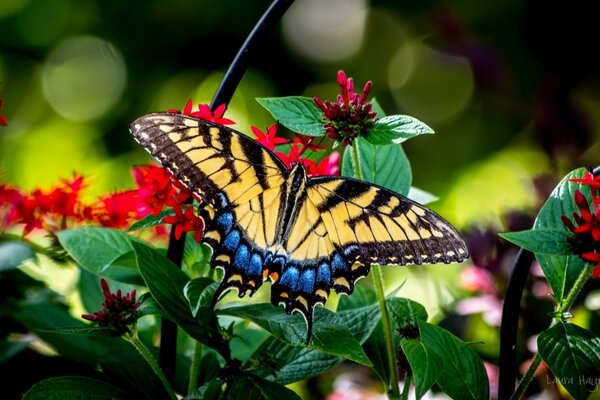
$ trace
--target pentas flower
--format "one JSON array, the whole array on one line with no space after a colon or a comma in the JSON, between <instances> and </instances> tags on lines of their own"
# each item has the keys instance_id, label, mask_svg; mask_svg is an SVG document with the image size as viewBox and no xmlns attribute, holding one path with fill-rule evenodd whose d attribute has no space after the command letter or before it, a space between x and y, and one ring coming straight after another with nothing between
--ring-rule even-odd
<instances>
[{"instance_id":1,"label":"pentas flower","mask_svg":"<svg viewBox=\"0 0 600 400\"><path fill-rule=\"evenodd\" d=\"M7 117L4 116L0 114L0 125L3 126L8 126L8 121ZM0 100L0 109L1 109L3 105L3 101L1 98Z\"/></svg>"},{"instance_id":2,"label":"pentas flower","mask_svg":"<svg viewBox=\"0 0 600 400\"><path fill-rule=\"evenodd\" d=\"M574 211L573 216L574 224L567 216L561 216L562 222L575 236L567 238L567 240L571 246L574 254L579 255L584 261L596 264L591 275L595 278L600 277L600 212L598 208L598 204L600 200L595 190L592 190L593 206L593 211L591 211L587 199L580 190L576 190L574 194L574 200L579 210L579 215Z\"/></svg>"},{"instance_id":3,"label":"pentas flower","mask_svg":"<svg viewBox=\"0 0 600 400\"><path fill-rule=\"evenodd\" d=\"M184 112L174 109L170 109L169 112L174 113L183 113L183 114L213 122L223 125L232 125L236 123L229 119L222 117L226 109L226 104L222 104L217 107L214 112L211 112L210 107L206 104L197 104L198 111L193 111L193 103L191 99L187 103L183 111Z\"/></svg>"},{"instance_id":4,"label":"pentas flower","mask_svg":"<svg viewBox=\"0 0 600 400\"><path fill-rule=\"evenodd\" d=\"M355 93L353 79L347 77L344 71L340 70L337 75L337 80L341 90L341 94L337 98L336 102L323 101L317 97L313 98L314 102L323 113L323 126L328 136L333 139L342 141L344 145L349 145L357 136L366 136L376 121L376 112L373 110L371 102L366 101L372 87L372 83L370 80L364 85L362 94Z\"/></svg>"},{"instance_id":5,"label":"pentas flower","mask_svg":"<svg viewBox=\"0 0 600 400\"><path fill-rule=\"evenodd\" d=\"M94 322L103 327L109 327L113 329L116 336L119 336L125 333L129 333L131 325L135 324L140 315L138 309L142 302L136 302L136 291L135 289L123 296L120 289L115 293L111 293L107 282L103 279L100 280L103 294L105 300L102 304L102 309L91 314L84 314L81 318Z\"/></svg>"},{"instance_id":6,"label":"pentas flower","mask_svg":"<svg viewBox=\"0 0 600 400\"><path fill-rule=\"evenodd\" d=\"M137 219L141 218L150 213L150 209L147 205L140 201L137 190L128 190L130 191L117 192L99 199L96 204L90 207L88 214L89 218L106 227L117 228L124 228L128 227L131 221Z\"/></svg>"},{"instance_id":7,"label":"pentas flower","mask_svg":"<svg viewBox=\"0 0 600 400\"><path fill-rule=\"evenodd\" d=\"M175 236L178 240L184 232L194 232L195 238L198 243L200 243L204 228L204 221L194 213L194 207L190 205L185 206L185 211L183 211L179 202L171 198L169 201L169 205L173 207L175 215L169 216L165 216L162 220L163 222L175 225Z\"/></svg>"},{"instance_id":8,"label":"pentas flower","mask_svg":"<svg viewBox=\"0 0 600 400\"><path fill-rule=\"evenodd\" d=\"M281 137L276 137L277 131L277 124L275 123L270 126L267 129L264 133L259 129L251 125L251 129L254 134L256 138L255 140L273 152L275 150L275 146L289 142L289 140Z\"/></svg>"}]
</instances>

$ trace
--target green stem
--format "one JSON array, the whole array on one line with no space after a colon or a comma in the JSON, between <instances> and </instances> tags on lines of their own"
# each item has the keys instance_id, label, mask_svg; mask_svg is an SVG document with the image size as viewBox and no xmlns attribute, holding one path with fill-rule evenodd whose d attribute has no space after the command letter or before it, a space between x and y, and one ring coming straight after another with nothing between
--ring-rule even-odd
<instances>
[{"instance_id":1,"label":"green stem","mask_svg":"<svg viewBox=\"0 0 600 400\"><path fill-rule=\"evenodd\" d=\"M388 396L390 400L395 399L399 399L400 395L399 390L399 384L396 365L395 349L394 347L391 323L388 311L386 306L386 302L383 284L383 274L379 265L373 265L372 268L373 279L375 284L376 294L380 309L381 315L381 320L383 327L387 358L390 377L390 381L388 389Z\"/></svg>"},{"instance_id":2,"label":"green stem","mask_svg":"<svg viewBox=\"0 0 600 400\"><path fill-rule=\"evenodd\" d=\"M156 375L162 382L171 400L177 400L177 397L174 391L166 377L160 368L157 362L149 351L146 347L141 341L137 335L137 332L134 331L132 334L128 335L127 334L122 336L125 340L129 341L138 351L150 366Z\"/></svg>"},{"instance_id":3,"label":"green stem","mask_svg":"<svg viewBox=\"0 0 600 400\"><path fill-rule=\"evenodd\" d=\"M563 320L563 314L568 311L581 291L583 287L590 278L595 265L587 262L586 265L579 275L573 286L567 295L556 308L555 316L551 322L550 327ZM511 397L511 400L518 400L524 393L533 378L534 374L542 359L539 353L536 354L525 375L521 380L515 392Z\"/></svg>"},{"instance_id":4,"label":"green stem","mask_svg":"<svg viewBox=\"0 0 600 400\"><path fill-rule=\"evenodd\" d=\"M390 318L386 305L386 301L383 283L383 275L379 264L372 266L372 273L381 314L381 320L383 327L390 378L388 390L388 396L390 400L398 399L400 398L398 377L397 373L395 352L392 329ZM352 151L352 160L354 176L358 179L362 179L362 173L359 161L358 144L356 140L354 140L351 147Z\"/></svg>"},{"instance_id":5,"label":"green stem","mask_svg":"<svg viewBox=\"0 0 600 400\"><path fill-rule=\"evenodd\" d=\"M409 396L410 387L411 385L411 381L412 375L406 374L405 378L404 385L402 393L402 400L408 400Z\"/></svg>"},{"instance_id":6,"label":"green stem","mask_svg":"<svg viewBox=\"0 0 600 400\"><path fill-rule=\"evenodd\" d=\"M190 375L188 387L188 394L190 394L197 389L198 385L199 375L200 371L203 348L202 343L196 341L192 363L190 371Z\"/></svg>"}]
</instances>

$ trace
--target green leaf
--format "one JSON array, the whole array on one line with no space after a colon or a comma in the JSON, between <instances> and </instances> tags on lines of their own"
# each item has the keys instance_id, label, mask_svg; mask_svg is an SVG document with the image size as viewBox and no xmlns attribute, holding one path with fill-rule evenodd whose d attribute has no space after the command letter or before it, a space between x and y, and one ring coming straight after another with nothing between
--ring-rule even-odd
<instances>
[{"instance_id":1,"label":"green leaf","mask_svg":"<svg viewBox=\"0 0 600 400\"><path fill-rule=\"evenodd\" d=\"M58 241L80 267L96 275L108 277L114 280L142 286L143 282L139 274L131 242L137 239L119 230L99 227L82 227L69 230L65 230L57 233Z\"/></svg>"},{"instance_id":2,"label":"green leaf","mask_svg":"<svg viewBox=\"0 0 600 400\"><path fill-rule=\"evenodd\" d=\"M196 317L200 309L209 308L218 285L218 283L207 277L193 279L186 284L184 288L184 295L188 301L193 316Z\"/></svg>"},{"instance_id":3,"label":"green leaf","mask_svg":"<svg viewBox=\"0 0 600 400\"><path fill-rule=\"evenodd\" d=\"M193 276L206 276L211 267L210 264L210 260L212 253L212 248L204 243L197 243L193 235L186 235L183 259L183 262L192 275Z\"/></svg>"},{"instance_id":4,"label":"green leaf","mask_svg":"<svg viewBox=\"0 0 600 400\"><path fill-rule=\"evenodd\" d=\"M82 399L91 400L108 400L129 399L129 396L116 387L105 382L99 380L81 376L63 376L65 377L50 378L37 383L30 388L28 392L24 395L23 400L78 400Z\"/></svg>"},{"instance_id":5,"label":"green leaf","mask_svg":"<svg viewBox=\"0 0 600 400\"><path fill-rule=\"evenodd\" d=\"M24 262L30 259L36 259L36 254L30 246L18 241L7 241L0 243L0 272L17 268Z\"/></svg>"},{"instance_id":6,"label":"green leaf","mask_svg":"<svg viewBox=\"0 0 600 400\"><path fill-rule=\"evenodd\" d=\"M600 379L600 338L589 331L571 323L559 323L542 332L538 337L537 342L539 352L545 362L557 377L560 382L575 399L586 399L594 391Z\"/></svg>"},{"instance_id":7,"label":"green leaf","mask_svg":"<svg viewBox=\"0 0 600 400\"><path fill-rule=\"evenodd\" d=\"M70 335L93 336L107 337L105 336L114 337L115 335L115 330L109 327L93 326L89 326L85 327L67 327L45 328L41 328L36 331L39 332Z\"/></svg>"},{"instance_id":8,"label":"green leaf","mask_svg":"<svg viewBox=\"0 0 600 400\"><path fill-rule=\"evenodd\" d=\"M539 213L534 224L534 230L541 229L548 229L561 230L565 232L565 237L570 233L561 220L561 214L571 218L573 213L579 211L574 201L574 192L579 188L591 203L591 194L588 188L582 188L579 183L569 182L569 178L581 178L588 172L584 167L573 171L563 178L553 191ZM561 302L570 289L585 265L579 256L555 255L549 255L538 253L536 257L553 292L557 302Z\"/></svg>"},{"instance_id":9,"label":"green leaf","mask_svg":"<svg viewBox=\"0 0 600 400\"><path fill-rule=\"evenodd\" d=\"M281 384L287 384L307 379L319 375L341 363L343 358L321 352L310 348L290 345L272 336L262 343L262 344L250 358L248 365L257 368L254 372L263 377L268 377Z\"/></svg>"},{"instance_id":10,"label":"green leaf","mask_svg":"<svg viewBox=\"0 0 600 400\"><path fill-rule=\"evenodd\" d=\"M169 395L164 386L147 362L131 345L129 352L115 352L105 355L100 361L100 367L103 374L107 380L123 389L129 394L129 398L134 398L152 400L160 400L169 399ZM158 360L158 354L155 350L154 357Z\"/></svg>"},{"instance_id":11,"label":"green leaf","mask_svg":"<svg viewBox=\"0 0 600 400\"><path fill-rule=\"evenodd\" d=\"M223 355L229 355L229 348L221 334L216 316L212 310L208 309L194 318L190 310L188 301L184 295L184 289L190 279L167 258L154 249L142 243L131 242L139 263L139 270L150 292L163 311L175 322L192 337L204 344L214 348Z\"/></svg>"},{"instance_id":12,"label":"green leaf","mask_svg":"<svg viewBox=\"0 0 600 400\"><path fill-rule=\"evenodd\" d=\"M360 345L347 327L339 322L334 313L318 306L314 311L313 333L310 347L329 354L345 358L363 365L371 365ZM262 327L273 335L289 344L297 346L306 343L306 325L304 319L298 315L286 315L281 308L266 304L255 304L245 306L235 307L219 310L220 314L235 316L249 320Z\"/></svg>"},{"instance_id":13,"label":"green leaf","mask_svg":"<svg viewBox=\"0 0 600 400\"><path fill-rule=\"evenodd\" d=\"M28 348L33 340L33 337L28 339L14 340L0 340L0 364L3 364L12 358Z\"/></svg>"},{"instance_id":14,"label":"green leaf","mask_svg":"<svg viewBox=\"0 0 600 400\"><path fill-rule=\"evenodd\" d=\"M165 208L160 212L158 216L155 216L154 213L148 215L135 222L129 227L127 231L130 232L141 229L153 227L165 224L162 220L165 216L172 216L176 214L172 208Z\"/></svg>"},{"instance_id":15,"label":"green leaf","mask_svg":"<svg viewBox=\"0 0 600 400\"><path fill-rule=\"evenodd\" d=\"M434 132L430 127L415 118L404 115L393 115L379 118L366 136L365 139L372 144L377 145L399 144L411 138L424 134L433 134Z\"/></svg>"},{"instance_id":16,"label":"green leaf","mask_svg":"<svg viewBox=\"0 0 600 400\"><path fill-rule=\"evenodd\" d=\"M428 315L424 306L410 299L397 297L393 297L386 300L387 307L397 325L403 327L410 324L416 327L419 321L427 321Z\"/></svg>"},{"instance_id":17,"label":"green leaf","mask_svg":"<svg viewBox=\"0 0 600 400\"><path fill-rule=\"evenodd\" d=\"M49 303L41 304L28 304L21 307L13 316L29 330L34 332L43 340L54 348L61 355L88 365L94 365L105 353L121 350L128 347L127 343L117 338L97 337L78 335L66 335L51 329L59 329L67 327L87 329L90 325L84 324L82 320L73 318L66 309Z\"/></svg>"},{"instance_id":18,"label":"green leaf","mask_svg":"<svg viewBox=\"0 0 600 400\"><path fill-rule=\"evenodd\" d=\"M342 323L349 328L353 335L360 344L364 343L372 333L381 317L379 305L377 302L374 291L366 285L357 285L352 296L345 296L341 298L336 313L337 319Z\"/></svg>"},{"instance_id":19,"label":"green leaf","mask_svg":"<svg viewBox=\"0 0 600 400\"><path fill-rule=\"evenodd\" d=\"M545 229L542 228L513 232L500 233L499 236L525 249L538 254L560 255L567 254L572 251L570 246L567 241L567 236L564 230L550 229Z\"/></svg>"},{"instance_id":20,"label":"green leaf","mask_svg":"<svg viewBox=\"0 0 600 400\"><path fill-rule=\"evenodd\" d=\"M282 385L264 379L257 376L249 375L243 375L235 378L229 390L228 400L244 400L253 399L276 400L286 399L295 400L300 400L300 397L296 393Z\"/></svg>"},{"instance_id":21,"label":"green leaf","mask_svg":"<svg viewBox=\"0 0 600 400\"><path fill-rule=\"evenodd\" d=\"M423 205L424 205L440 200L437 196L418 188L411 186L408 193L407 197L414 201Z\"/></svg>"},{"instance_id":22,"label":"green leaf","mask_svg":"<svg viewBox=\"0 0 600 400\"><path fill-rule=\"evenodd\" d=\"M438 356L441 362L438 366L440 372L437 383L444 392L452 398L467 399L476 399L487 400L489 396L489 386L487 374L482 362L476 352L468 345L449 332L437 326L418 320L421 343L430 351Z\"/></svg>"},{"instance_id":23,"label":"green leaf","mask_svg":"<svg viewBox=\"0 0 600 400\"><path fill-rule=\"evenodd\" d=\"M223 382L219 379L212 379L197 389L192 393L188 395L183 398L185 400L217 400L221 398Z\"/></svg>"},{"instance_id":24,"label":"green leaf","mask_svg":"<svg viewBox=\"0 0 600 400\"><path fill-rule=\"evenodd\" d=\"M373 145L362 138L357 138L353 145L358 147L359 161L363 175L362 179L382 186L403 195L408 194L412 181L412 173L409 161L400 144L395 144L380 146ZM345 150L342 165L342 176L354 177L353 161L352 156L352 149L349 145Z\"/></svg>"},{"instance_id":25,"label":"green leaf","mask_svg":"<svg viewBox=\"0 0 600 400\"><path fill-rule=\"evenodd\" d=\"M411 367L414 379L416 396L417 400L421 398L436 382L441 372L439 366L443 364L441 358L419 341L410 339L401 340L401 347Z\"/></svg>"},{"instance_id":26,"label":"green leaf","mask_svg":"<svg viewBox=\"0 0 600 400\"><path fill-rule=\"evenodd\" d=\"M323 136L325 133L323 126L323 115L320 109L317 107L312 98L297 96L290 96L288 97L260 98L256 99L258 103L271 113L275 120L287 128L295 132L311 136Z\"/></svg>"},{"instance_id":27,"label":"green leaf","mask_svg":"<svg viewBox=\"0 0 600 400\"><path fill-rule=\"evenodd\" d=\"M387 388L389 386L390 381L389 370L389 366L386 354L387 354L387 348L384 340L385 336L381 322L379 322L376 326L372 334L364 344L363 347L370 361L372 362L374 370L380 378Z\"/></svg>"},{"instance_id":28,"label":"green leaf","mask_svg":"<svg viewBox=\"0 0 600 400\"><path fill-rule=\"evenodd\" d=\"M372 105L372 109L377 113L376 117L378 118L382 118L386 116L386 114L376 98L372 98L372 100L370 101Z\"/></svg>"}]
</instances>

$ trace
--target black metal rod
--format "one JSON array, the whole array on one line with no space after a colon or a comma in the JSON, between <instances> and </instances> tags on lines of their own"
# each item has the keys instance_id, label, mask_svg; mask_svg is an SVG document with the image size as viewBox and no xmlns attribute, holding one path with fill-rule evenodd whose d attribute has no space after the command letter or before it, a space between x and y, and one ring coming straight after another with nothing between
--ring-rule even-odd
<instances>
[{"instance_id":1,"label":"black metal rod","mask_svg":"<svg viewBox=\"0 0 600 400\"><path fill-rule=\"evenodd\" d=\"M210 106L212 111L222 103L229 103L250 64L252 55L258 46L275 27L294 0L275 0L262 16L240 49L225 75L213 98ZM163 318L161 328L161 339L159 357L159 363L168 380L173 383L175 379L175 373L177 326L171 321ZM181 266L185 244L185 231L178 240L175 236L174 226L170 230L169 245L167 251L167 256L176 266Z\"/></svg>"},{"instance_id":2,"label":"black metal rod","mask_svg":"<svg viewBox=\"0 0 600 400\"><path fill-rule=\"evenodd\" d=\"M534 254L527 250L521 249L515 259L511 274L505 294L503 306L500 334L499 381L498 400L509 399L514 392L517 375L517 339L521 300L531 265L534 259Z\"/></svg>"}]
</instances>

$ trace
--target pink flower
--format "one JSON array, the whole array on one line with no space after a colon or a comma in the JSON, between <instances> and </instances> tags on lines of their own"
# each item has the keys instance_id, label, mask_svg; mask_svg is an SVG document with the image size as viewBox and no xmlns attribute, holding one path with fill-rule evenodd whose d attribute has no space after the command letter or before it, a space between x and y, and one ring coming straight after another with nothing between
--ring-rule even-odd
<instances>
[{"instance_id":1,"label":"pink flower","mask_svg":"<svg viewBox=\"0 0 600 400\"><path fill-rule=\"evenodd\" d=\"M217 107L214 112L215 113L211 112L210 107L206 104L198 104L198 111L193 111L193 103L191 99L186 103L183 112L183 114L213 122L223 125L231 125L236 123L229 119L222 117L226 109L226 105L222 104ZM180 113L182 112L176 109L169 109L168 111L172 113Z\"/></svg>"},{"instance_id":2,"label":"pink flower","mask_svg":"<svg viewBox=\"0 0 600 400\"><path fill-rule=\"evenodd\" d=\"M3 126L8 126L8 121L7 117L4 116L0 114L0 125ZM3 105L3 101L1 98L0 100L0 109L1 109Z\"/></svg>"}]
</instances>

